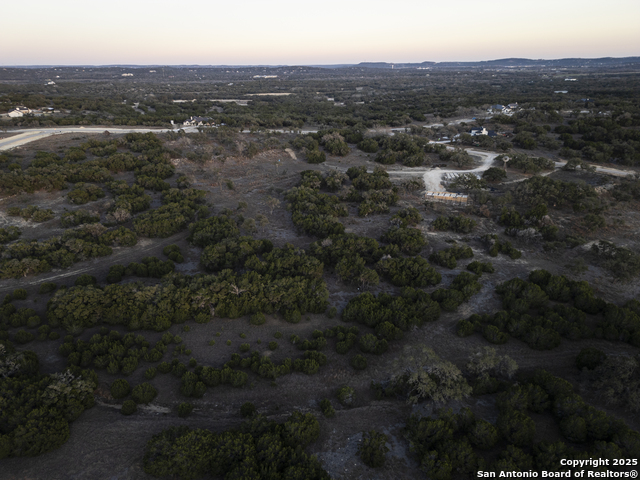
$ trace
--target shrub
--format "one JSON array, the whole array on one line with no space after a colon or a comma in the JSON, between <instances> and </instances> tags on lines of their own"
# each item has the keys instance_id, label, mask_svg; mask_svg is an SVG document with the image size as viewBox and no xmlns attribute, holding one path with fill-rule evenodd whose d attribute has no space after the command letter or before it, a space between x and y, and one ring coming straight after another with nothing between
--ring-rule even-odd
<instances>
[{"instance_id":1,"label":"shrub","mask_svg":"<svg viewBox=\"0 0 640 480\"><path fill-rule=\"evenodd\" d=\"M17 239L21 235L21 231L19 228L12 226L5 228L0 228L0 244L5 244Z\"/></svg>"},{"instance_id":2,"label":"shrub","mask_svg":"<svg viewBox=\"0 0 640 480\"><path fill-rule=\"evenodd\" d=\"M334 417L335 415L335 410L333 406L332 405L330 400L325 398L320 403L320 408L324 416L329 417Z\"/></svg>"},{"instance_id":3,"label":"shrub","mask_svg":"<svg viewBox=\"0 0 640 480\"><path fill-rule=\"evenodd\" d=\"M436 253L432 253L429 257L429 261L448 268L453 269L457 267L457 260L471 258L473 257L473 252L471 248L467 246L459 246L458 245L442 250Z\"/></svg>"},{"instance_id":4,"label":"shrub","mask_svg":"<svg viewBox=\"0 0 640 480\"><path fill-rule=\"evenodd\" d=\"M45 282L40 285L38 292L40 294L45 294L53 292L57 289L57 285L55 283L51 282Z\"/></svg>"},{"instance_id":5,"label":"shrub","mask_svg":"<svg viewBox=\"0 0 640 480\"><path fill-rule=\"evenodd\" d=\"M273 351L277 349L278 345L278 343L274 341L272 341L268 343L268 348Z\"/></svg>"},{"instance_id":6,"label":"shrub","mask_svg":"<svg viewBox=\"0 0 640 480\"><path fill-rule=\"evenodd\" d=\"M581 370L585 368L593 370L599 366L607 359L607 355L602 351L598 349L591 347L586 347L581 350L577 356L575 362L577 368Z\"/></svg>"},{"instance_id":7,"label":"shrub","mask_svg":"<svg viewBox=\"0 0 640 480\"><path fill-rule=\"evenodd\" d=\"M89 212L83 209L81 209L76 211L63 213L60 218L61 222L61 226L65 228L69 228L85 224L98 223L100 220L100 215L93 215Z\"/></svg>"},{"instance_id":8,"label":"shrub","mask_svg":"<svg viewBox=\"0 0 640 480\"><path fill-rule=\"evenodd\" d=\"M266 321L265 315L261 312L259 312L251 316L250 323L253 325L261 325L265 323Z\"/></svg>"},{"instance_id":9,"label":"shrub","mask_svg":"<svg viewBox=\"0 0 640 480\"><path fill-rule=\"evenodd\" d=\"M357 370L362 370L366 369L367 365L367 361L366 357L363 356L358 354L351 358L350 363L353 368Z\"/></svg>"},{"instance_id":10,"label":"shrub","mask_svg":"<svg viewBox=\"0 0 640 480\"><path fill-rule=\"evenodd\" d=\"M402 252L408 255L418 255L424 246L428 244L427 240L425 239L420 230L413 228L392 227L382 236L382 241L388 243L398 245Z\"/></svg>"},{"instance_id":11,"label":"shrub","mask_svg":"<svg viewBox=\"0 0 640 480\"><path fill-rule=\"evenodd\" d=\"M242 343L239 348L241 352L248 352L250 349L250 344L246 343Z\"/></svg>"},{"instance_id":12,"label":"shrub","mask_svg":"<svg viewBox=\"0 0 640 480\"><path fill-rule=\"evenodd\" d=\"M132 396L136 403L140 404L142 403L147 404L151 402L157 395L157 390L151 385L146 382L136 386L132 390Z\"/></svg>"},{"instance_id":13,"label":"shrub","mask_svg":"<svg viewBox=\"0 0 640 480\"><path fill-rule=\"evenodd\" d=\"M111 384L110 393L113 398L118 399L126 397L130 392L130 386L127 380L123 379L117 379Z\"/></svg>"},{"instance_id":14,"label":"shrub","mask_svg":"<svg viewBox=\"0 0 640 480\"><path fill-rule=\"evenodd\" d=\"M385 461L385 454L390 450L386 445L388 437L384 434L372 430L368 432L363 432L361 440L359 444L357 453L365 464L373 468L383 467Z\"/></svg>"},{"instance_id":15,"label":"shrub","mask_svg":"<svg viewBox=\"0 0 640 480\"><path fill-rule=\"evenodd\" d=\"M361 141L357 146L359 149L367 153L375 153L379 150L379 146L375 139L371 138L369 138Z\"/></svg>"},{"instance_id":16,"label":"shrub","mask_svg":"<svg viewBox=\"0 0 640 480\"><path fill-rule=\"evenodd\" d=\"M83 274L76 278L75 283L74 281L75 286L88 286L95 285L97 284L97 280L94 276L87 274Z\"/></svg>"},{"instance_id":17,"label":"shrub","mask_svg":"<svg viewBox=\"0 0 640 480\"><path fill-rule=\"evenodd\" d=\"M343 406L352 406L355 402L355 390L348 386L344 386L337 390L337 397L340 402Z\"/></svg>"},{"instance_id":18,"label":"shrub","mask_svg":"<svg viewBox=\"0 0 640 480\"><path fill-rule=\"evenodd\" d=\"M168 362L162 362L158 365L157 370L161 373L166 374L170 372L172 368L172 365Z\"/></svg>"},{"instance_id":19,"label":"shrub","mask_svg":"<svg viewBox=\"0 0 640 480\"><path fill-rule=\"evenodd\" d=\"M15 289L12 294L12 295L15 300L25 300L27 297L27 293L26 289L20 288L19 289Z\"/></svg>"},{"instance_id":20,"label":"shrub","mask_svg":"<svg viewBox=\"0 0 640 480\"><path fill-rule=\"evenodd\" d=\"M33 340L35 336L31 333L24 330L20 330L14 334L14 341L20 344L25 344Z\"/></svg>"},{"instance_id":21,"label":"shrub","mask_svg":"<svg viewBox=\"0 0 640 480\"><path fill-rule=\"evenodd\" d=\"M295 309L289 309L291 310L287 310L284 314L284 318L287 322L296 324L300 322L301 318L301 314L299 310Z\"/></svg>"},{"instance_id":22,"label":"shrub","mask_svg":"<svg viewBox=\"0 0 640 480\"><path fill-rule=\"evenodd\" d=\"M253 416L256 412L256 408L254 404L250 402L246 402L241 406L240 411L241 414L244 418L248 418Z\"/></svg>"},{"instance_id":23,"label":"shrub","mask_svg":"<svg viewBox=\"0 0 640 480\"><path fill-rule=\"evenodd\" d=\"M494 425L482 419L477 419L469 433L469 439L471 443L481 449L487 450L492 448L497 442L499 438L498 431Z\"/></svg>"},{"instance_id":24,"label":"shrub","mask_svg":"<svg viewBox=\"0 0 640 480\"><path fill-rule=\"evenodd\" d=\"M531 418L522 412L514 410L499 414L497 425L498 429L504 438L510 443L520 447L531 446L535 433L535 424Z\"/></svg>"},{"instance_id":25,"label":"shrub","mask_svg":"<svg viewBox=\"0 0 640 480\"><path fill-rule=\"evenodd\" d=\"M181 417L186 417L192 412L194 407L191 403L184 402L179 404L178 409L178 415Z\"/></svg>"},{"instance_id":26,"label":"shrub","mask_svg":"<svg viewBox=\"0 0 640 480\"><path fill-rule=\"evenodd\" d=\"M456 332L458 336L462 337L466 337L472 335L475 331L475 324L465 319L460 319L456 327Z\"/></svg>"},{"instance_id":27,"label":"shrub","mask_svg":"<svg viewBox=\"0 0 640 480\"><path fill-rule=\"evenodd\" d=\"M322 163L326 161L326 154L319 150L315 149L313 150L308 150L306 151L306 155L308 163L313 164L317 164Z\"/></svg>"},{"instance_id":28,"label":"shrub","mask_svg":"<svg viewBox=\"0 0 640 480\"><path fill-rule=\"evenodd\" d=\"M145 372L145 378L149 380L154 379L157 374L157 369L154 367L149 367Z\"/></svg>"},{"instance_id":29,"label":"shrub","mask_svg":"<svg viewBox=\"0 0 640 480\"><path fill-rule=\"evenodd\" d=\"M492 182L497 182L503 180L507 178L507 173L501 168L495 167L491 167L484 172L483 173L482 177L485 181Z\"/></svg>"},{"instance_id":30,"label":"shrub","mask_svg":"<svg viewBox=\"0 0 640 480\"><path fill-rule=\"evenodd\" d=\"M451 216L447 217L441 216L436 219L433 223L433 229L440 231L445 231L450 230L459 233L470 233L476 225L475 221L467 217L458 215L456 216Z\"/></svg>"},{"instance_id":31,"label":"shrub","mask_svg":"<svg viewBox=\"0 0 640 480\"><path fill-rule=\"evenodd\" d=\"M474 261L467 265L467 270L468 270L477 275L481 275L483 273L494 273L495 270L491 262L484 262Z\"/></svg>"},{"instance_id":32,"label":"shrub","mask_svg":"<svg viewBox=\"0 0 640 480\"><path fill-rule=\"evenodd\" d=\"M32 316L27 319L27 327L30 328L34 328L38 327L41 323L42 321L40 317L36 315Z\"/></svg>"},{"instance_id":33,"label":"shrub","mask_svg":"<svg viewBox=\"0 0 640 480\"><path fill-rule=\"evenodd\" d=\"M121 408L121 413L124 415L130 415L136 412L137 410L137 406L136 402L130 399L125 401L124 401Z\"/></svg>"}]
</instances>

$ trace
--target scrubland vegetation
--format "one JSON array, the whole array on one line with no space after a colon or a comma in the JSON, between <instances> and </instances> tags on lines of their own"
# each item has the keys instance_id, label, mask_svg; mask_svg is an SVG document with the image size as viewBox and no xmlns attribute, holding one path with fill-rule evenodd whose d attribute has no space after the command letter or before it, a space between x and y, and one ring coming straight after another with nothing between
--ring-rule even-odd
<instances>
[{"instance_id":1,"label":"scrubland vegetation","mask_svg":"<svg viewBox=\"0 0 640 480\"><path fill-rule=\"evenodd\" d=\"M0 291L0 458L10 475L38 478L46 468L39 454L80 456L78 444L92 441L96 451L112 447L143 475L151 477L288 479L369 478L475 478L478 471L562 471L561 458L637 458L640 451L637 414L640 409L639 201L640 115L635 75L588 70L565 96L551 93L561 77L549 71L432 71L348 73L303 68L278 79L277 88L292 95L251 97L247 105L213 101L276 90L267 80L250 80L247 71L209 72L211 83L193 83L182 70L171 87L155 80L133 85L118 81L59 82L55 94L32 84L0 84L0 108L50 106L67 114L6 120L5 128L98 124L113 133L71 133L0 154ZM425 201L423 176L435 167L454 172L441 179L449 191L468 194L466 205ZM194 115L208 116L216 126L149 133L119 132L113 126L166 126ZM490 104L519 102L513 115L485 113ZM465 172L477 165L477 151L496 155L483 172ZM115 455L103 468L95 477L110 475L120 467ZM470 127L485 126L498 136L470 136ZM454 145L430 142L447 136ZM86 436L97 424L104 434Z\"/></svg>"}]
</instances>

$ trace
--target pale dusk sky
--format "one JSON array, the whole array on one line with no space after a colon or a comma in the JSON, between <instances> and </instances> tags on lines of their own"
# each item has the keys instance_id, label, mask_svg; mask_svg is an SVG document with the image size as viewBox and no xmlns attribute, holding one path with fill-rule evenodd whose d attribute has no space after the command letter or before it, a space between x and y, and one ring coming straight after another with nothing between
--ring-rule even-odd
<instances>
[{"instance_id":1,"label":"pale dusk sky","mask_svg":"<svg viewBox=\"0 0 640 480\"><path fill-rule=\"evenodd\" d=\"M107 2L88 0L23 0L4 2L0 10L3 19L0 36L0 65L21 65L194 64L207 65L296 64L300 65L372 62L471 61L514 57L547 59L573 57L581 58L640 56L640 0L539 0L534 2L519 0L452 0L448 2L421 0L327 0L323 2L304 2L288 0L197 0L181 3L165 0L111 0Z\"/></svg>"}]
</instances>

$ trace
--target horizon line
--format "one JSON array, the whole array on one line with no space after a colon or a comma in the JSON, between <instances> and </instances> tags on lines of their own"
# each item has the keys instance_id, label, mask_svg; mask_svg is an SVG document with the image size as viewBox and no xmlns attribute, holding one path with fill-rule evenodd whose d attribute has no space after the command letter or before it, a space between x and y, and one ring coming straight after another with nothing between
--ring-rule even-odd
<instances>
[{"instance_id":1,"label":"horizon line","mask_svg":"<svg viewBox=\"0 0 640 480\"><path fill-rule=\"evenodd\" d=\"M481 60L457 60L435 61L426 60L413 62L409 61L394 62L386 61L361 61L357 63L344 62L340 63L286 64L162 64L156 63L142 64L120 64L116 63L102 64L46 64L0 65L3 68L31 68L78 67L113 68L135 68L158 67L190 67L213 68L271 68L294 67L312 67L316 68L341 66L345 67L352 66L376 64L391 65L412 65L429 64L434 65L445 64L484 63L506 61L527 61L540 62L545 61L554 62L566 60L615 60L636 59L640 62L640 55L636 56L629 56L617 57L613 56L595 57L571 57L549 58L506 57L502 58Z\"/></svg>"}]
</instances>

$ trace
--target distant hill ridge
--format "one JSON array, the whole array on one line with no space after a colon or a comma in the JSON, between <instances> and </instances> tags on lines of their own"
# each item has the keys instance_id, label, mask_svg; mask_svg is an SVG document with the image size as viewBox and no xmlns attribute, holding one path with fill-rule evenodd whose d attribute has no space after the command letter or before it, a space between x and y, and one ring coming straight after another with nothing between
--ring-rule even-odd
<instances>
[{"instance_id":1,"label":"distant hill ridge","mask_svg":"<svg viewBox=\"0 0 640 480\"><path fill-rule=\"evenodd\" d=\"M146 65L119 64L105 65L53 65L5 66L5 68L20 68L24 69L37 68L69 67L86 68L160 68L164 67L173 68L287 68L304 67L337 69L344 68L394 69L417 68L475 68L482 67L493 68L500 67L513 68L536 67L610 67L636 64L640 64L640 56L628 57L576 58L552 59L542 59L510 58L481 61L459 62L438 62L426 61L418 63L368 62L363 62L356 64L324 64L302 65L169 65L152 64Z\"/></svg>"},{"instance_id":2,"label":"distant hill ridge","mask_svg":"<svg viewBox=\"0 0 640 480\"><path fill-rule=\"evenodd\" d=\"M582 67L613 66L640 63L640 57L624 57L618 58L614 57L592 58L594 59L584 58L543 59L509 58L485 61L465 62L437 62L405 63L371 62L362 62L353 66L368 68L384 69L415 68L476 67L539 67L543 66L550 67Z\"/></svg>"}]
</instances>

